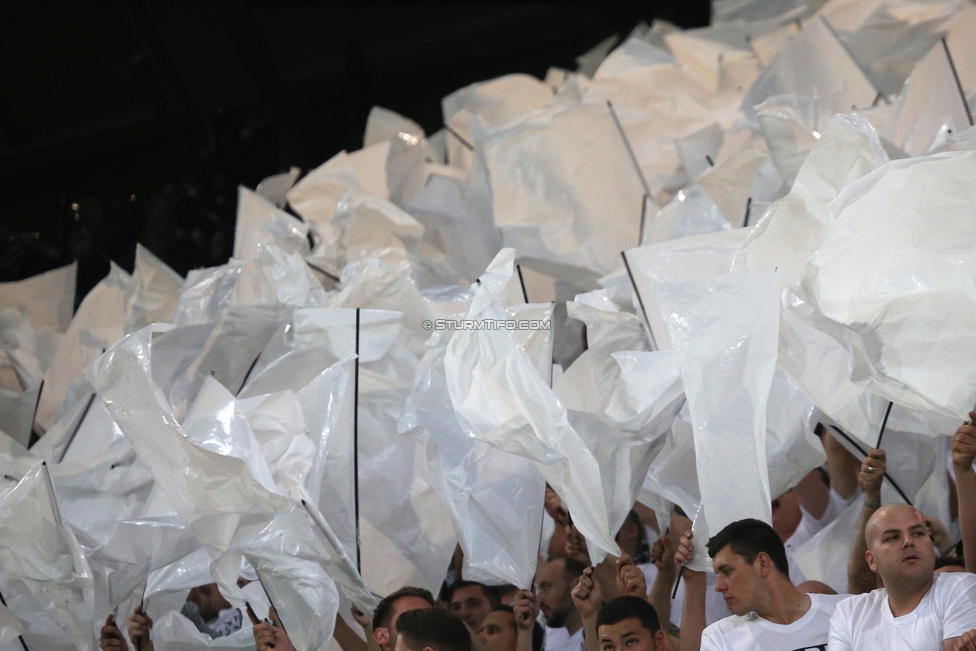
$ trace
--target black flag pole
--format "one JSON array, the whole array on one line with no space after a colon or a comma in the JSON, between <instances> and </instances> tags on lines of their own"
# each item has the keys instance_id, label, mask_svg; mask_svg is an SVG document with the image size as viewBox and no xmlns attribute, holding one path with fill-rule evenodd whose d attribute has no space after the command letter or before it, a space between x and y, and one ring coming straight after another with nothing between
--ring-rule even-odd
<instances>
[{"instance_id":1,"label":"black flag pole","mask_svg":"<svg viewBox=\"0 0 976 651\"><path fill-rule=\"evenodd\" d=\"M61 463L64 459L68 450L79 431L86 417L97 394L93 392L89 397L86 405L79 419L62 451L57 463Z\"/></svg>"},{"instance_id":2,"label":"black flag pole","mask_svg":"<svg viewBox=\"0 0 976 651\"><path fill-rule=\"evenodd\" d=\"M44 386L44 382L43 378L40 382L31 421L28 428L27 435L28 447L30 443L30 437L34 430L34 425L39 407L40 399Z\"/></svg>"},{"instance_id":3,"label":"black flag pole","mask_svg":"<svg viewBox=\"0 0 976 651\"><path fill-rule=\"evenodd\" d=\"M877 449L881 449L881 445L883 436L885 431L889 416L891 412L893 406L893 402L889 400L889 404L886 410L881 426L876 447Z\"/></svg>"},{"instance_id":4,"label":"black flag pole","mask_svg":"<svg viewBox=\"0 0 976 651\"><path fill-rule=\"evenodd\" d=\"M953 59L947 43L946 37L941 37L942 44L962 102L965 109L966 116L970 126L974 126L974 122L972 114L969 107L965 92L962 85Z\"/></svg>"},{"instance_id":5,"label":"black flag pole","mask_svg":"<svg viewBox=\"0 0 976 651\"><path fill-rule=\"evenodd\" d=\"M621 254L624 264L634 292L637 298L651 342L653 346L654 350L659 350L647 315L646 310L628 261L625 250Z\"/></svg>"},{"instance_id":6,"label":"black flag pole","mask_svg":"<svg viewBox=\"0 0 976 651\"><path fill-rule=\"evenodd\" d=\"M526 287L522 271L520 266L521 265L517 264L515 265L519 280L523 297L524 303L527 304L530 302L527 295Z\"/></svg>"},{"instance_id":7,"label":"black flag pole","mask_svg":"<svg viewBox=\"0 0 976 651\"><path fill-rule=\"evenodd\" d=\"M55 493L53 482L51 478L49 469L45 461L41 461L41 465L48 493L50 504L56 525L60 528L63 524Z\"/></svg>"},{"instance_id":8,"label":"black flag pole","mask_svg":"<svg viewBox=\"0 0 976 651\"><path fill-rule=\"evenodd\" d=\"M654 196L640 166L639 162L611 101L607 100L607 106L616 127L644 190L644 195L639 228L639 237L638 246L642 243L645 224L645 215L647 199Z\"/></svg>"},{"instance_id":9,"label":"black flag pole","mask_svg":"<svg viewBox=\"0 0 976 651\"><path fill-rule=\"evenodd\" d=\"M354 371L354 403L353 428L354 489L355 523L356 551L356 569L361 574L360 506L359 501L359 472L358 449L358 413L359 391L360 359L360 335L361 313L360 308L356 308L355 315L355 351L356 357Z\"/></svg>"},{"instance_id":10,"label":"black flag pole","mask_svg":"<svg viewBox=\"0 0 976 651\"><path fill-rule=\"evenodd\" d=\"M834 425L829 425L830 429L837 433L842 437L864 457L867 457L868 451L866 450L842 430ZM912 502L887 471L884 477L904 501L908 505L913 506Z\"/></svg>"}]
</instances>

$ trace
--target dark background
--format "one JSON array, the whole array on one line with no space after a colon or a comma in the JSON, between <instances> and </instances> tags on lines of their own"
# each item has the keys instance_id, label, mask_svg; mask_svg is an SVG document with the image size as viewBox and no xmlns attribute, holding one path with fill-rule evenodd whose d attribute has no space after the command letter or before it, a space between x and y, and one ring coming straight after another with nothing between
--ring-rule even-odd
<instances>
[{"instance_id":1,"label":"dark background","mask_svg":"<svg viewBox=\"0 0 976 651\"><path fill-rule=\"evenodd\" d=\"M307 172L343 149L360 149L368 111L377 103L413 119L431 134L442 126L440 98L464 85L518 71L542 78L550 66L575 69L575 58L613 33L625 37L638 22L662 18L685 28L706 25L710 14L707 0L679 2L476 4L323 4L310 2L198 0L89 0L21 2L21 7L0 9L0 281L16 280L79 260L78 301L108 270L109 259L131 271L137 240L182 274L192 268L222 264L231 255L237 184L254 187L262 178L297 165Z\"/></svg>"}]
</instances>

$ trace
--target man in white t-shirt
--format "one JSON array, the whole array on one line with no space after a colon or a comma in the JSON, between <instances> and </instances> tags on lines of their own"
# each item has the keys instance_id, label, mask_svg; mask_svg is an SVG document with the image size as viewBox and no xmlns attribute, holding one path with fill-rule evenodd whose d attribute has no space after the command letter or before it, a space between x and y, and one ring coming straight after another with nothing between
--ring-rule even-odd
<instances>
[{"instance_id":1,"label":"man in white t-shirt","mask_svg":"<svg viewBox=\"0 0 976 651\"><path fill-rule=\"evenodd\" d=\"M734 615L705 627L701 634L701 650L713 650L757 648L772 651L799 651L826 648L830 619L835 607L846 596L802 593L791 583L786 552L780 537L770 525L758 520L748 519L732 523L709 540L707 547L717 576L715 590L721 593ZM701 602L704 597L704 574L687 570L686 607L683 617L682 642L686 635L693 636L695 631L684 629L697 620L703 622L703 617L693 614L692 592L696 601ZM675 559L685 564L694 560L690 532L683 537Z\"/></svg>"},{"instance_id":2,"label":"man in white t-shirt","mask_svg":"<svg viewBox=\"0 0 976 651\"><path fill-rule=\"evenodd\" d=\"M867 546L866 559L871 570L879 574L885 586L868 593L849 597L838 606L831 620L829 651L846 651L884 649L888 651L966 650L976 651L976 575L965 573L934 573L935 552L923 514L907 504L889 504L877 510L867 523L865 534Z\"/></svg>"},{"instance_id":3,"label":"man in white t-shirt","mask_svg":"<svg viewBox=\"0 0 976 651\"><path fill-rule=\"evenodd\" d=\"M545 651L583 651L583 623L580 615L573 603L571 591L586 567L582 563L566 558L557 558L540 567L537 574L537 592L539 607L546 620L546 632Z\"/></svg>"}]
</instances>

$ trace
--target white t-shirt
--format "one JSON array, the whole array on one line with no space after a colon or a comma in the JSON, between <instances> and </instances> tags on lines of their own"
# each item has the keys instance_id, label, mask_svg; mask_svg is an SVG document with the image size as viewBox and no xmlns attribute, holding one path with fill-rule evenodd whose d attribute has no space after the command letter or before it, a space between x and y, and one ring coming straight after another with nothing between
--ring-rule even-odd
<instances>
[{"instance_id":1,"label":"white t-shirt","mask_svg":"<svg viewBox=\"0 0 976 651\"><path fill-rule=\"evenodd\" d=\"M897 618L892 615L884 587L868 593L850 597L839 604L831 621L828 651L844 651L884 649L888 651L941 651L945 639L956 637L976 627L976 575L964 573L935 573L933 585L913 612Z\"/></svg>"},{"instance_id":2,"label":"white t-shirt","mask_svg":"<svg viewBox=\"0 0 976 651\"><path fill-rule=\"evenodd\" d=\"M567 628L554 628L546 627L545 632L546 633L544 651L584 651L584 629L581 627L574 635L569 635Z\"/></svg>"},{"instance_id":3,"label":"white t-shirt","mask_svg":"<svg viewBox=\"0 0 976 651\"><path fill-rule=\"evenodd\" d=\"M809 610L798 620L787 625L773 623L753 613L743 616L731 616L705 628L702 635L700 651L711 651L749 649L761 649L765 651L800 651L817 649L822 651L826 648L831 617L837 604L847 598L847 595L809 594L811 602Z\"/></svg>"}]
</instances>

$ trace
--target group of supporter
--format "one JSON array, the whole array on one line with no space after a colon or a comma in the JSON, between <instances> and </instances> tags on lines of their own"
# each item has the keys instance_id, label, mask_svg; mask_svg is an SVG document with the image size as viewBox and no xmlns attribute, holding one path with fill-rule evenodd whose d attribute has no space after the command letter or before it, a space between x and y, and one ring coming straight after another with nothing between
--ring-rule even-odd
<instances>
[{"instance_id":1,"label":"group of supporter","mask_svg":"<svg viewBox=\"0 0 976 651\"><path fill-rule=\"evenodd\" d=\"M714 573L697 570L692 521L677 507L666 530L658 531L656 514L637 503L616 536L623 555L591 565L586 545L556 493L547 489L546 510L556 525L545 557L541 557L532 590L465 581L456 558L437 597L425 589L406 586L382 598L370 618L353 607L350 615L356 626L337 616L334 638L343 651L687 651L728 649L805 650L976 650L976 444L976 426L964 423L953 436L949 501L953 523L943 523L902 502L882 504L881 489L887 462L884 450L872 449L861 462L818 427L829 461L772 502L772 524L750 518L730 523L705 543ZM838 594L827 585L804 577L791 554L858 499L863 505L848 557L833 560L848 567L847 594ZM182 613L212 639L238 631L246 620L211 584L192 589ZM127 637L139 651L152 651L151 620L141 606L127 617L125 634L110 615L101 630L100 647L105 651L123 651ZM256 650L290 651L294 648L272 608L268 620L252 623ZM948 530L958 530L958 541Z\"/></svg>"}]
</instances>

